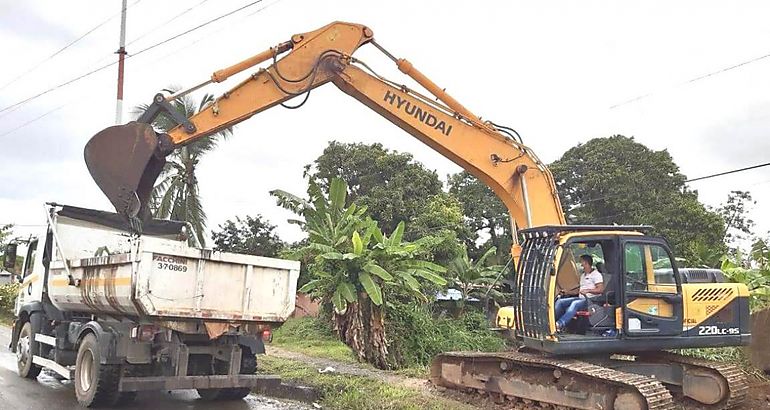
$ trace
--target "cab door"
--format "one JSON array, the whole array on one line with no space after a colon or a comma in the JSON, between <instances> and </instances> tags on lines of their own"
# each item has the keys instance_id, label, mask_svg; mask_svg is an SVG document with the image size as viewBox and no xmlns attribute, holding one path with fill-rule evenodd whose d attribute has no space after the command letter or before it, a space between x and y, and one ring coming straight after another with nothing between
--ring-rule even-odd
<instances>
[{"instance_id":1,"label":"cab door","mask_svg":"<svg viewBox=\"0 0 770 410\"><path fill-rule=\"evenodd\" d=\"M649 238L642 239L630 237L621 241L621 261L623 280L623 331L627 337L652 337L681 335L683 327L683 307L681 285L674 260L664 240Z\"/></svg>"}]
</instances>

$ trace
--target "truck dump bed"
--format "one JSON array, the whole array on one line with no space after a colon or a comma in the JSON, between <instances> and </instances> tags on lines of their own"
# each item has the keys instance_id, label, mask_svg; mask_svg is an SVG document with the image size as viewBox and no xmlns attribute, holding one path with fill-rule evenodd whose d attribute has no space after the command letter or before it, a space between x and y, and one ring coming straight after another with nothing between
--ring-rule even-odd
<instances>
[{"instance_id":1,"label":"truck dump bed","mask_svg":"<svg viewBox=\"0 0 770 410\"><path fill-rule=\"evenodd\" d=\"M300 266L299 262L286 260L220 252L188 246L181 238L183 224L166 221L152 222L145 225L145 234L139 237L131 236L121 229L122 220L115 214L72 207L61 207L52 215L55 239L48 284L50 298L57 308L64 311L139 317L164 320L186 319L221 320L245 322L284 322L294 310L296 287Z\"/></svg>"}]
</instances>

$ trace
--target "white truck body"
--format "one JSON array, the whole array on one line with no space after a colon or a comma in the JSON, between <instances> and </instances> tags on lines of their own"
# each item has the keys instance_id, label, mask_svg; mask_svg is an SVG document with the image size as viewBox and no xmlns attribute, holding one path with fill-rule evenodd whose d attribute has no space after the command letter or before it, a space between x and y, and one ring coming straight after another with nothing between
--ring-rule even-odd
<instances>
[{"instance_id":1,"label":"white truck body","mask_svg":"<svg viewBox=\"0 0 770 410\"><path fill-rule=\"evenodd\" d=\"M148 319L195 319L255 322L283 322L292 314L295 305L296 285L299 273L299 262L279 259L220 252L190 247L187 242L165 237L131 237L119 230L63 216L55 215L53 220L57 238L48 276L48 293L53 304L60 310L142 317ZM94 256L101 247L111 253L104 256ZM77 286L70 284L70 274Z\"/></svg>"}]
</instances>

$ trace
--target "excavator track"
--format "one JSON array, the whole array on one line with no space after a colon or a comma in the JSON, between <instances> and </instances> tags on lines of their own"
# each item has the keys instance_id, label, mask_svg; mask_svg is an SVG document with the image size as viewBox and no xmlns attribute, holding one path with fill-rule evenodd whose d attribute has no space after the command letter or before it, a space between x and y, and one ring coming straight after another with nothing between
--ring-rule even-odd
<instances>
[{"instance_id":1,"label":"excavator track","mask_svg":"<svg viewBox=\"0 0 770 410\"><path fill-rule=\"evenodd\" d=\"M571 408L578 409L661 410L676 409L673 398L664 385L652 378L624 372L574 359L551 357L538 354L519 352L485 353L469 352L450 352L437 356L431 366L431 380L434 384L450 388L485 392L513 402L522 401L525 407L551 407L561 409Z\"/></svg>"},{"instance_id":2,"label":"excavator track","mask_svg":"<svg viewBox=\"0 0 770 410\"><path fill-rule=\"evenodd\" d=\"M642 360L649 362L670 363L677 363L685 366L690 369L696 369L710 372L714 376L721 378L728 391L725 397L717 403L712 405L708 405L701 403L697 403L698 409L733 409L739 407L747 398L749 387L748 381L745 374L742 369L734 365L686 356L673 353L655 353L657 354L646 356L641 356Z\"/></svg>"}]
</instances>

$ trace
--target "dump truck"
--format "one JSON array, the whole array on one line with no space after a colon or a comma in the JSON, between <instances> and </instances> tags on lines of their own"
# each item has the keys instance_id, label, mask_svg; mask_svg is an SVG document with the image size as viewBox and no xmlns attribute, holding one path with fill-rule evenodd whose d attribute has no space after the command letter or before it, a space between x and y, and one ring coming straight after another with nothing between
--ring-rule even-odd
<instances>
[{"instance_id":1,"label":"dump truck","mask_svg":"<svg viewBox=\"0 0 770 410\"><path fill-rule=\"evenodd\" d=\"M254 388L268 389L280 383L278 376L256 375L256 355L264 352L264 340L293 313L300 263L294 261L214 251L188 245L189 230L183 222L152 220L144 222L142 235L127 233L125 218L113 213L51 203L45 205L46 222L38 234L27 241L10 347L17 354L18 374L34 380L43 368L73 381L78 402L85 406L109 406L132 400L138 391L153 390L196 389L203 400L241 399ZM19 243L7 246L5 260L15 261Z\"/></svg>"}]
</instances>

